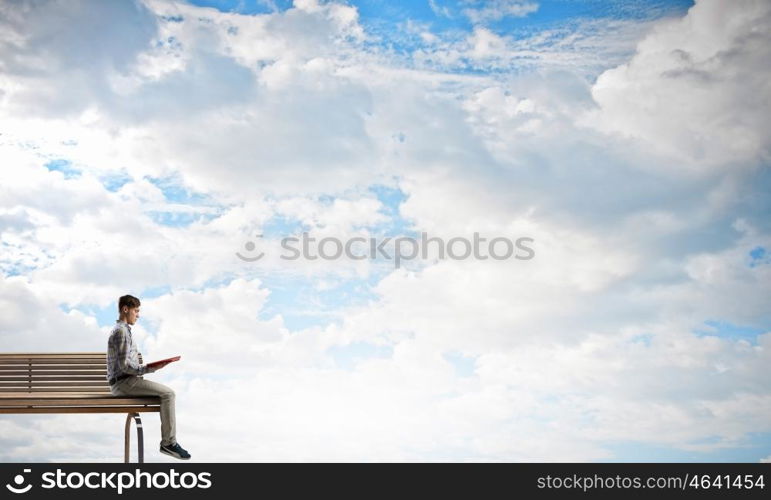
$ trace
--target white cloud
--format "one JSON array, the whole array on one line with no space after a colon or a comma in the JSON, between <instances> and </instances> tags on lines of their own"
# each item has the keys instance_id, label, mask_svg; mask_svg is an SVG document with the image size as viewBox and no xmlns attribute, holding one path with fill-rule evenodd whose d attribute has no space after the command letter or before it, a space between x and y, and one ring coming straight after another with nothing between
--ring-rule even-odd
<instances>
[{"instance_id":1,"label":"white cloud","mask_svg":"<svg viewBox=\"0 0 771 500\"><path fill-rule=\"evenodd\" d=\"M732 2L697 1L685 17L660 23L638 46L636 55L628 62L602 74L592 89L592 94L602 110L592 120L603 130L645 140L650 147L676 158L684 165L694 169L747 167L768 159L771 139L764 124L769 113L769 90L766 84L771 70L769 62L771 6L765 1Z\"/></svg>"},{"instance_id":2,"label":"white cloud","mask_svg":"<svg viewBox=\"0 0 771 500\"><path fill-rule=\"evenodd\" d=\"M103 350L106 337L94 318L77 311L64 312L59 306L68 302L72 298L64 296L47 297L24 278L19 276L0 278L0 303L3 313L0 323L0 336L3 340L4 351L19 352L63 351L90 352Z\"/></svg>"},{"instance_id":3,"label":"white cloud","mask_svg":"<svg viewBox=\"0 0 771 500\"><path fill-rule=\"evenodd\" d=\"M539 6L537 3L533 2L518 0L496 0L489 2L480 2L476 0L467 0L468 5L474 5L483 4L478 8L464 8L462 13L474 23L482 23L501 20L506 17L524 17L537 11Z\"/></svg>"},{"instance_id":4,"label":"white cloud","mask_svg":"<svg viewBox=\"0 0 771 500\"><path fill-rule=\"evenodd\" d=\"M471 32L445 34L425 47L419 48L412 52L410 60L419 67L447 73L462 72L472 68L480 72L502 72L506 75L548 70L565 70L592 80L603 71L625 62L634 51L636 44L649 30L652 23L608 18L584 19L563 24L557 23L542 31L517 33L517 36L477 23Z\"/></svg>"},{"instance_id":5,"label":"white cloud","mask_svg":"<svg viewBox=\"0 0 771 500\"><path fill-rule=\"evenodd\" d=\"M148 48L157 28L155 15L140 2L97 2L80 0L73 2L44 1L24 6L5 4L0 8L0 57L4 61L0 88L5 110L25 115L29 114L47 116L76 115L93 102L102 102L110 99L109 82L111 75L127 70L140 52Z\"/></svg>"},{"instance_id":6,"label":"white cloud","mask_svg":"<svg viewBox=\"0 0 771 500\"><path fill-rule=\"evenodd\" d=\"M173 355L183 355L186 360L182 368L191 373L229 373L228 367L233 368L253 365L259 359L270 355L271 345L282 342L287 333L279 316L266 321L256 320L270 291L261 287L258 280L250 282L238 279L219 289L210 288L199 292L181 291L143 302L143 314L157 332L146 343L148 351L159 357L169 357Z\"/></svg>"}]
</instances>

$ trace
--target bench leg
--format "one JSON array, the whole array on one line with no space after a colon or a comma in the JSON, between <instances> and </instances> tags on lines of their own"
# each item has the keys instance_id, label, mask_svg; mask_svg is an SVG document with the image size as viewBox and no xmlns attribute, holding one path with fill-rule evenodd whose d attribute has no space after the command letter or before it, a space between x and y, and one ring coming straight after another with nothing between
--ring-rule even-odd
<instances>
[{"instance_id":1,"label":"bench leg","mask_svg":"<svg viewBox=\"0 0 771 500\"><path fill-rule=\"evenodd\" d=\"M138 450L138 463L144 463L143 436L143 428L141 419L139 413L128 413L127 416L125 426L124 463L129 463L130 459L130 431L132 418L136 423Z\"/></svg>"}]
</instances>

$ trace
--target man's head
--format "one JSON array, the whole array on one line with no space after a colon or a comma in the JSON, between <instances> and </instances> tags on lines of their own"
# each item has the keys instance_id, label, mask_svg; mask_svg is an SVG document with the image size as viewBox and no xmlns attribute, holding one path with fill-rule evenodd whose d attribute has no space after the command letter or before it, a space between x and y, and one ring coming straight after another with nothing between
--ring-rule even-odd
<instances>
[{"instance_id":1,"label":"man's head","mask_svg":"<svg viewBox=\"0 0 771 500\"><path fill-rule=\"evenodd\" d=\"M119 314L120 315L119 320L123 320L130 325L134 325L139 317L140 307L140 300L137 298L130 295L125 295L120 297L118 302Z\"/></svg>"}]
</instances>

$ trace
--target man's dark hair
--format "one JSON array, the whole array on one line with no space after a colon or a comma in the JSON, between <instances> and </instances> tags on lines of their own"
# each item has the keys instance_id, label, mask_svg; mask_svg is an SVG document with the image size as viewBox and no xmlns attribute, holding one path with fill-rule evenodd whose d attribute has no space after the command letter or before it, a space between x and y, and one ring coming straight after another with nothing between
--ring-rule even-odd
<instances>
[{"instance_id":1,"label":"man's dark hair","mask_svg":"<svg viewBox=\"0 0 771 500\"><path fill-rule=\"evenodd\" d=\"M123 306L127 306L131 309L139 307L141 304L139 299L133 296L129 295L124 295L119 298L118 305L119 314L121 313Z\"/></svg>"}]
</instances>

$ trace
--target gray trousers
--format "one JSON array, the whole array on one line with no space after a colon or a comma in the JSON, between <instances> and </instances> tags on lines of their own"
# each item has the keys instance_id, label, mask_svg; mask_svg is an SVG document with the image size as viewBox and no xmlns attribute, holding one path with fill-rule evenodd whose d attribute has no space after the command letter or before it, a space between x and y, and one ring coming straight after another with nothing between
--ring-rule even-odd
<instances>
[{"instance_id":1,"label":"gray trousers","mask_svg":"<svg viewBox=\"0 0 771 500\"><path fill-rule=\"evenodd\" d=\"M176 442L175 396L175 392L168 386L132 375L125 379L121 380L111 387L111 394L118 396L159 396L161 400L160 415L161 423L162 445L170 445Z\"/></svg>"}]
</instances>

